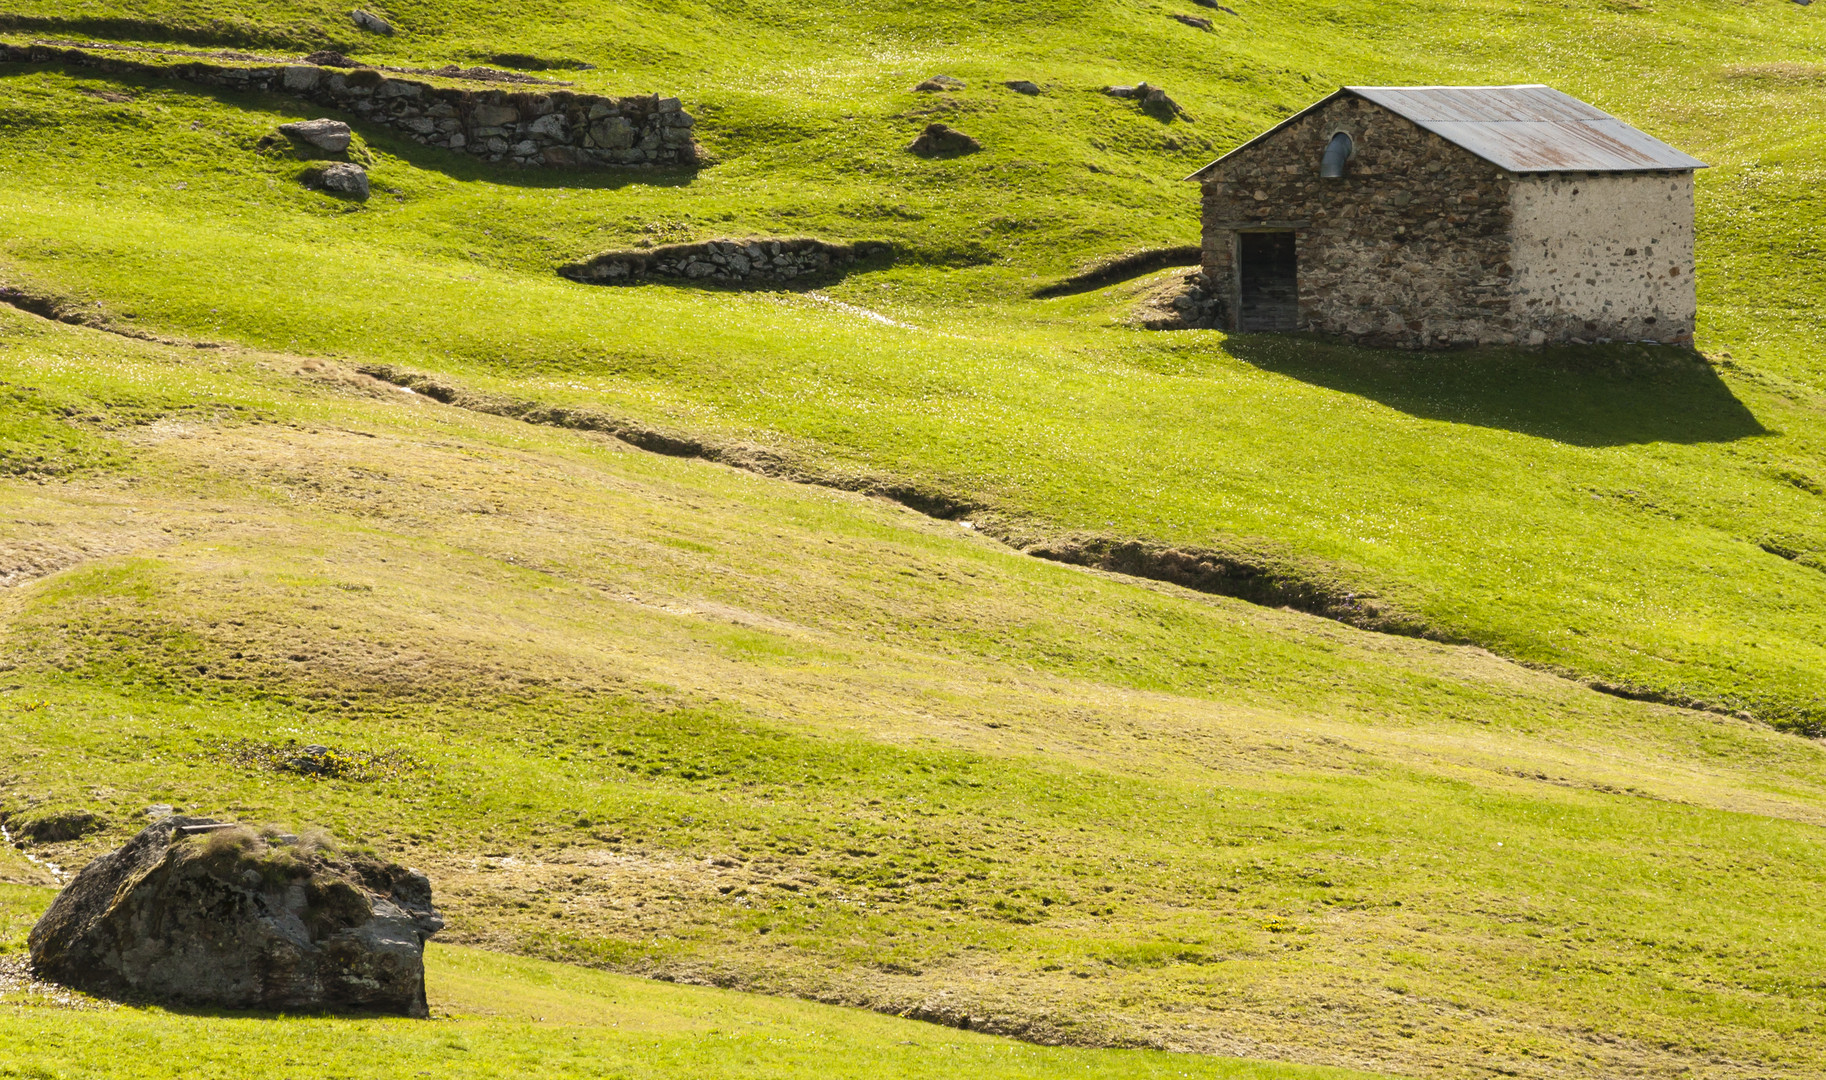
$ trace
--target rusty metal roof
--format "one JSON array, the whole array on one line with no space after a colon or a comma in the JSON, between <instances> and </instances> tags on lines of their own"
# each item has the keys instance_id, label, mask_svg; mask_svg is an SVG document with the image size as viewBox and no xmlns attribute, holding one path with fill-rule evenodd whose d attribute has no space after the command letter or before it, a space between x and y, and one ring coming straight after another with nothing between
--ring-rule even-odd
<instances>
[{"instance_id":1,"label":"rusty metal roof","mask_svg":"<svg viewBox=\"0 0 1826 1080\"><path fill-rule=\"evenodd\" d=\"M1595 107L1543 84L1487 87L1345 87L1245 144L1239 151L1342 95L1353 95L1375 103L1513 173L1683 171L1707 167L1705 163L1666 144ZM1187 179L1200 178L1218 162L1213 162Z\"/></svg>"}]
</instances>

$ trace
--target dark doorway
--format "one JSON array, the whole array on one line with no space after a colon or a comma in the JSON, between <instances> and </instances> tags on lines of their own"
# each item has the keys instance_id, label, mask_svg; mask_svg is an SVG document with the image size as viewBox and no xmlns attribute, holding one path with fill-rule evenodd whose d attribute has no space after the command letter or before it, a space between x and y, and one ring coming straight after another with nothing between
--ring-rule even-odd
<instances>
[{"instance_id":1,"label":"dark doorway","mask_svg":"<svg viewBox=\"0 0 1826 1080\"><path fill-rule=\"evenodd\" d=\"M1270 232L1245 232L1239 234L1240 309L1239 330L1247 332L1295 331L1299 324L1295 235L1291 230Z\"/></svg>"}]
</instances>

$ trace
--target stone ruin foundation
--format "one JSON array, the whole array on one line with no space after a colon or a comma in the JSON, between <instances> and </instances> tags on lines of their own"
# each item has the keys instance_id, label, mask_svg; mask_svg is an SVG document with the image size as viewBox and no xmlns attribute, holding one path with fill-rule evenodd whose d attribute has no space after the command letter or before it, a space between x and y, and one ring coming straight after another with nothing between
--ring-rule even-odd
<instances>
[{"instance_id":1,"label":"stone ruin foundation","mask_svg":"<svg viewBox=\"0 0 1826 1080\"><path fill-rule=\"evenodd\" d=\"M241 66L200 62L166 63L136 60L116 54L45 44L19 45L0 43L0 62L59 63L115 74L172 79L208 86L283 94L352 113L369 122L385 125L422 144L463 152L487 161L531 167L635 167L696 168L701 154L693 136L695 122L676 98L659 96L609 97L547 88L516 90L446 87L363 68L344 70L304 63Z\"/></svg>"},{"instance_id":2,"label":"stone ruin foundation","mask_svg":"<svg viewBox=\"0 0 1826 1080\"><path fill-rule=\"evenodd\" d=\"M628 284L651 278L670 278L739 286L780 286L793 282L810 282L838 274L862 260L889 260L894 250L885 242L834 244L810 238L771 239L753 238L717 240L605 253L587 261L560 267L558 273L575 281L597 284Z\"/></svg>"}]
</instances>

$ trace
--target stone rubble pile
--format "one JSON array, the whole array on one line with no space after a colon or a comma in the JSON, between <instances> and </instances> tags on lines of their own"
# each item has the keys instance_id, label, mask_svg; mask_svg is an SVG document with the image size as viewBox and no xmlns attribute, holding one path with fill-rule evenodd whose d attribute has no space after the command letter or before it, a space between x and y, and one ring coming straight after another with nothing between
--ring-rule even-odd
<instances>
[{"instance_id":1,"label":"stone rubble pile","mask_svg":"<svg viewBox=\"0 0 1826 1080\"><path fill-rule=\"evenodd\" d=\"M606 284L626 284L652 277L682 279L724 284L774 284L826 277L862 259L891 254L891 247L883 242L836 245L813 239L754 239L717 240L640 250L604 253L586 262L560 267L559 274L577 281Z\"/></svg>"},{"instance_id":2,"label":"stone rubble pile","mask_svg":"<svg viewBox=\"0 0 1826 1080\"><path fill-rule=\"evenodd\" d=\"M370 122L388 125L420 143L461 151L491 162L507 162L530 167L696 167L701 159L693 134L695 122L676 99L653 95L617 98L558 90L476 90L435 86L426 82L391 77L373 69L339 71L305 63L271 66L233 66L196 62L164 65L70 47L0 43L0 61L70 64L116 74L178 79L198 84L287 94L360 115Z\"/></svg>"}]
</instances>

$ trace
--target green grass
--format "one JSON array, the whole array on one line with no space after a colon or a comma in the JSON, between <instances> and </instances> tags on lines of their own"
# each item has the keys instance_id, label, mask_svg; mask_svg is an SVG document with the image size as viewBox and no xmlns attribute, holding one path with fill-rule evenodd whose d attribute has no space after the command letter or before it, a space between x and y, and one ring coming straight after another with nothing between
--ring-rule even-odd
<instances>
[{"instance_id":1,"label":"green grass","mask_svg":"<svg viewBox=\"0 0 1826 1080\"><path fill-rule=\"evenodd\" d=\"M1327 621L1056 566L884 502L628 450L615 441L431 404L322 361L143 344L8 316L2 380L69 411L118 464L13 484L0 525L0 549L45 575L6 593L0 694L6 806L35 816L75 808L103 815L108 830L48 852L69 866L135 828L147 803L335 829L430 871L456 941L632 972L957 1019L1045 1041L1156 1046L1407 1071L1555 1067L1678 1069L1700 1055L1815 1060L1818 944L1809 898L1820 885L1821 749L1754 723L1617 700L1472 650L1355 631ZM403 763L374 782L324 781L259 767L244 748L293 740ZM1594 1015L1615 1045L1585 1041Z\"/></svg>"},{"instance_id":2,"label":"green grass","mask_svg":"<svg viewBox=\"0 0 1826 1080\"><path fill-rule=\"evenodd\" d=\"M586 1077L592 1080L655 1076L770 1078L857 1077L1111 1078L1209 1078L1213 1080L1366 1080L1372 1074L1309 1066L1279 1065L1158 1052L1046 1048L859 1011L618 976L458 947L433 945L426 956L433 1020L362 1019L125 1007L55 1006L23 992L0 996L0 1076L60 1080L173 1076L251 1080L309 1075L384 1080L434 1074L449 1077ZM20 910L36 911L50 891L0 888L0 928Z\"/></svg>"},{"instance_id":3,"label":"green grass","mask_svg":"<svg viewBox=\"0 0 1826 1080\"><path fill-rule=\"evenodd\" d=\"M399 10L402 37L360 43L363 56L428 63L513 47L601 64L569 75L590 90L662 85L689 100L718 164L690 178L514 173L367 130L380 197L358 212L296 186L291 163L254 153L257 137L301 106L157 83L125 105L73 93L105 82L85 73L19 72L6 79L5 259L14 275L155 331L442 370L487 388L795 450L932 484L1018 520L1026 534L1080 530L1222 548L1263 538L1413 614L1439 634L1600 681L1713 704L1816 735L1826 717L1815 674L1826 660L1826 506L1820 498L1820 381L1812 350L1818 132L1767 117L1804 115L1826 34L1795 4L1694 2L1655 5L1276 5L1199 33L1147 5L1024 5L1010 18L937 6L852 8L820 17L854 33L815 34L790 4L733 12L580 6L511 23L458 3ZM1031 288L1101 254L1196 236L1195 191L1177 177L1338 81L1492 81L1542 78L1618 111L1715 163L1700 183L1702 365L1634 348L1413 357L1194 333L1142 333L1117 324L1125 289L1033 302ZM574 285L551 273L558 263L641 240L800 232L895 241L898 266L854 278L832 294L919 327L887 328L803 297ZM899 151L911 131L935 115L984 138L988 153L929 164ZM1144 77L1169 87L1197 120L1164 125L1095 89ZM236 15L254 45L266 31L340 20L329 8L265 5ZM103 13L196 24L195 11L156 5L95 7ZM905 89L939 68L967 78L967 90L934 97ZM1024 99L996 83L1017 75L1040 78L1050 93ZM727 21L759 37L737 50L709 29ZM622 40L610 53L551 43Z\"/></svg>"},{"instance_id":4,"label":"green grass","mask_svg":"<svg viewBox=\"0 0 1826 1080\"><path fill-rule=\"evenodd\" d=\"M1819 1076L1821 744L1771 727L1818 732L1826 592L1818 306L1819 13L1788 3L1274 5L1198 33L1149 3L1011 5L387 7L405 32L358 54L426 65L508 50L594 62L583 89L681 93L716 164L693 177L507 172L362 128L377 196L358 210L295 185L296 163L256 147L299 103L49 67L0 70L0 276L120 329L227 348L165 346L0 312L0 809L101 812L107 831L43 853L72 867L134 829L146 804L336 828L431 871L455 941L610 969L957 1019L1040 1040L1156 1047L1443 1075ZM1701 357L1641 348L1409 355L1206 332L1141 333L1120 321L1146 281L1040 302L1030 291L1101 255L1195 237L1195 191L1177 178L1337 82L1553 81L1715 162L1701 177ZM1005 536L1103 535L1266 551L1387 601L1469 648L1360 632L1327 621L1039 562L975 532L871 499L633 451L612 439L445 408L353 372L375 362L428 371L478 390L569 406L953 493ZM767 233L894 241L898 262L826 290L913 327L882 326L807 294L576 286L553 266L630 243ZM330 6L124 3L14 5L31 30L291 49L354 37ZM221 1028L214 1019L124 1010L53 1014L69 1053L132 1036L194 1049ZM261 768L245 747L292 740L406 764L382 780L323 782ZM984 154L927 164L898 149L935 117L983 139ZM1196 119L1163 126L1095 88L1142 79L1166 86ZM1681 711L1597 694L1555 672L1743 709L1753 718ZM559 1052L515 1020L435 1059ZM321 1072L344 1021L277 1021ZM708 1073L741 1059L683 1039L650 1051ZM971 84L937 99L906 88L940 70ZM1049 90L1030 100L996 85L1021 76ZM377 1022L386 1039L440 1038Z\"/></svg>"}]
</instances>

